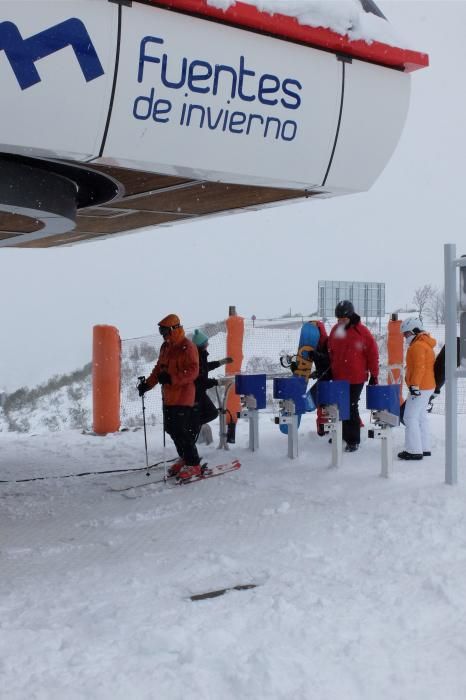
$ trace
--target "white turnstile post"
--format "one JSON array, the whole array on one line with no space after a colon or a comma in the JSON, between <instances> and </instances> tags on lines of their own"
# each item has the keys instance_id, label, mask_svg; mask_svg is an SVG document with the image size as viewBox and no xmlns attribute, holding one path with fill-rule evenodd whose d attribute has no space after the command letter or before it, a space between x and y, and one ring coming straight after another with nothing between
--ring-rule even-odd
<instances>
[{"instance_id":1,"label":"white turnstile post","mask_svg":"<svg viewBox=\"0 0 466 700\"><path fill-rule=\"evenodd\" d=\"M399 425L399 416L392 413L386 410L379 410L377 411L372 411L372 418L374 421L375 427L368 430L368 438L381 439L381 477L388 478L390 472L393 464L393 445L392 428Z\"/></svg>"},{"instance_id":2,"label":"white turnstile post","mask_svg":"<svg viewBox=\"0 0 466 700\"><path fill-rule=\"evenodd\" d=\"M341 466L343 451L342 426L342 422L339 415L339 409L337 404L331 404L324 407L325 415L324 432L330 436L332 445L332 467L337 467Z\"/></svg>"},{"instance_id":3,"label":"white turnstile post","mask_svg":"<svg viewBox=\"0 0 466 700\"><path fill-rule=\"evenodd\" d=\"M259 412L257 408L257 400L253 395L241 396L242 409L240 415L243 418L247 418L249 423L249 449L256 452L259 448L259 431L258 427L259 419Z\"/></svg>"},{"instance_id":4,"label":"white turnstile post","mask_svg":"<svg viewBox=\"0 0 466 700\"><path fill-rule=\"evenodd\" d=\"M278 419L279 424L286 425L288 426L288 458L293 459L297 457L299 452L298 447L298 415L295 410L295 402L291 399L284 399L279 402L280 409L279 420Z\"/></svg>"}]
</instances>

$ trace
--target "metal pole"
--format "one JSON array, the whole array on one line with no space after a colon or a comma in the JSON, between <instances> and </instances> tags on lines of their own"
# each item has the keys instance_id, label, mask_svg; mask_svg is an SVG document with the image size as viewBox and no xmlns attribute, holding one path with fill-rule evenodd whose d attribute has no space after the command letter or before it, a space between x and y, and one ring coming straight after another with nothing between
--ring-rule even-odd
<instances>
[{"instance_id":1,"label":"metal pole","mask_svg":"<svg viewBox=\"0 0 466 700\"><path fill-rule=\"evenodd\" d=\"M141 396L142 404L143 425L144 433L145 453L146 467L148 471L149 469L148 453L147 438L146 424L145 413L145 407L144 392ZM145 376L139 376L138 379L138 388L145 383ZM149 470L146 475L149 476Z\"/></svg>"},{"instance_id":2,"label":"metal pole","mask_svg":"<svg viewBox=\"0 0 466 700\"><path fill-rule=\"evenodd\" d=\"M342 421L338 419L335 424L334 428L332 432L332 467L340 467L342 462L342 456L343 452L342 443Z\"/></svg>"},{"instance_id":3,"label":"metal pole","mask_svg":"<svg viewBox=\"0 0 466 700\"><path fill-rule=\"evenodd\" d=\"M384 479L389 477L389 473L392 467L393 459L392 437L392 433L391 428L387 428L384 436L381 441L381 475Z\"/></svg>"},{"instance_id":4,"label":"metal pole","mask_svg":"<svg viewBox=\"0 0 466 700\"><path fill-rule=\"evenodd\" d=\"M218 449L230 450L227 441L226 406L228 393L234 381L229 382L231 383L223 384L222 386L224 390L222 399L220 399L220 394L217 387L216 388L217 399L219 408L219 444L217 448Z\"/></svg>"},{"instance_id":5,"label":"metal pole","mask_svg":"<svg viewBox=\"0 0 466 700\"><path fill-rule=\"evenodd\" d=\"M456 281L456 267L455 263L456 253L456 246L452 244L444 244L445 285L445 483L454 486L457 482L457 384L456 378L457 352L457 304Z\"/></svg>"},{"instance_id":6,"label":"metal pole","mask_svg":"<svg viewBox=\"0 0 466 700\"><path fill-rule=\"evenodd\" d=\"M298 458L298 416L295 412L291 416L291 420L288 426L288 458L293 459Z\"/></svg>"},{"instance_id":7,"label":"metal pole","mask_svg":"<svg viewBox=\"0 0 466 700\"><path fill-rule=\"evenodd\" d=\"M249 448L251 451L255 451L259 449L259 437L258 424L259 414L257 409L249 409L248 413L249 425Z\"/></svg>"},{"instance_id":8,"label":"metal pole","mask_svg":"<svg viewBox=\"0 0 466 700\"><path fill-rule=\"evenodd\" d=\"M147 470L149 467L148 456L147 435L146 426L145 409L146 411L145 406L144 395L142 395L141 400L142 398L142 402L143 424L144 432L145 452L146 466Z\"/></svg>"}]
</instances>

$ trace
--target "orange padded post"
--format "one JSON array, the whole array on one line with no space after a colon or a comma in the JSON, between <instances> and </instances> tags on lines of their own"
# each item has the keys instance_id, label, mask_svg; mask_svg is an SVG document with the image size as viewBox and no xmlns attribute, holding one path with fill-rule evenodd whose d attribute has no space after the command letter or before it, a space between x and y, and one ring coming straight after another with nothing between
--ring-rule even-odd
<instances>
[{"instance_id":1,"label":"orange padded post","mask_svg":"<svg viewBox=\"0 0 466 700\"><path fill-rule=\"evenodd\" d=\"M229 316L226 322L227 331L226 346L226 354L233 359L232 363L225 366L225 374L230 375L241 372L243 355L244 319L236 314L235 306L231 306L229 310ZM234 392L233 386L228 395L226 409L227 409L226 420L227 424L231 422L236 423L237 419L237 413L241 410L240 397Z\"/></svg>"},{"instance_id":2,"label":"orange padded post","mask_svg":"<svg viewBox=\"0 0 466 700\"><path fill-rule=\"evenodd\" d=\"M121 341L117 328L107 325L96 325L93 329L93 350L92 373L93 395L93 428L95 433L101 435L120 430L120 378L121 356Z\"/></svg>"},{"instance_id":3,"label":"orange padded post","mask_svg":"<svg viewBox=\"0 0 466 700\"><path fill-rule=\"evenodd\" d=\"M387 380L389 384L396 383L400 383L400 401L402 401L402 388L404 351L403 350L403 336L400 329L402 321L397 319L397 314L393 314L388 323L387 343L388 363L388 373Z\"/></svg>"}]
</instances>

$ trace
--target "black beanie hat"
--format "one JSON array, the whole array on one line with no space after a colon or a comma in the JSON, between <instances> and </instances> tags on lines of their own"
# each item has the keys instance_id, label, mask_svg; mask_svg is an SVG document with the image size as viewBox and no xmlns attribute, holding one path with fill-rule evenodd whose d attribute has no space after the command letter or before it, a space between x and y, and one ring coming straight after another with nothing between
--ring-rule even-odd
<instances>
[{"instance_id":1,"label":"black beanie hat","mask_svg":"<svg viewBox=\"0 0 466 700\"><path fill-rule=\"evenodd\" d=\"M355 312L354 307L351 301L347 300L343 300L338 302L335 308L335 314L336 318L345 318L343 317L350 318Z\"/></svg>"}]
</instances>

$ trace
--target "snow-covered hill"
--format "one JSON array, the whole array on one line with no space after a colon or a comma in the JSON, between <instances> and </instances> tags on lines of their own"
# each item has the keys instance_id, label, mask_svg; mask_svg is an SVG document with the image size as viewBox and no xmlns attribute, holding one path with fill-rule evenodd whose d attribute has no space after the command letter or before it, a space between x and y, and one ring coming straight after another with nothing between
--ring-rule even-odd
<instances>
[{"instance_id":1,"label":"snow-covered hill","mask_svg":"<svg viewBox=\"0 0 466 700\"><path fill-rule=\"evenodd\" d=\"M36 433L74 428L89 429L92 421L91 365L89 364L71 373L52 377L49 381L34 388L24 387L12 393L2 395L0 406L0 432L11 431L26 433Z\"/></svg>"}]
</instances>

